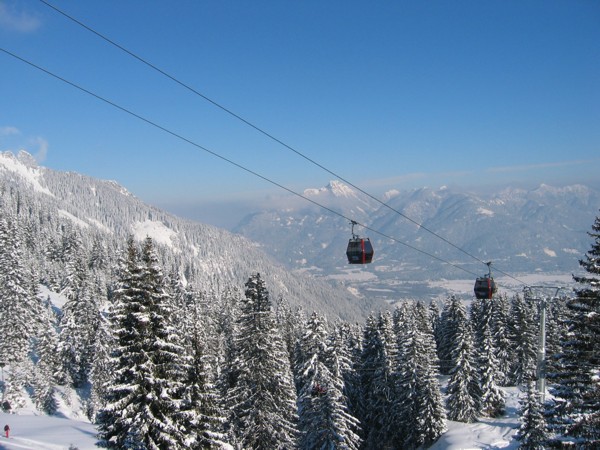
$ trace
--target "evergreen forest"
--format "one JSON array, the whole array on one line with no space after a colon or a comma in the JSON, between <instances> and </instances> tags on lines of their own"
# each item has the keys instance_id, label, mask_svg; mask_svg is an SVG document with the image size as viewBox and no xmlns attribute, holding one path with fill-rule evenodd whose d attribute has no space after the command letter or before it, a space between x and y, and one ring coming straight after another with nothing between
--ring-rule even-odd
<instances>
[{"instance_id":1,"label":"evergreen forest","mask_svg":"<svg viewBox=\"0 0 600 450\"><path fill-rule=\"evenodd\" d=\"M6 184L0 186L0 360L3 370L2 391L4 411L16 411L30 400L44 413L53 415L67 392L76 392L84 402L87 416L98 428L98 446L122 449L414 449L430 447L446 430L446 421L473 422L505 414L503 386L523 387L520 438L521 448L600 448L600 217L590 227L591 248L579 263L587 275L573 277L577 288L547 304L546 369L549 395L541 398L535 386L538 351L538 303L522 295L508 296L502 293L490 300L465 301L450 295L444 303L400 300L393 309L373 312L362 322L328 318L322 311L305 309L269 292L270 278L257 270L235 283L214 279L212 283L195 283L193 273L181 269L166 248L149 237L142 240L112 236L107 232L83 230L66 217L53 214L38 200ZM60 294L62 305L54 303L50 294Z\"/></svg>"}]
</instances>

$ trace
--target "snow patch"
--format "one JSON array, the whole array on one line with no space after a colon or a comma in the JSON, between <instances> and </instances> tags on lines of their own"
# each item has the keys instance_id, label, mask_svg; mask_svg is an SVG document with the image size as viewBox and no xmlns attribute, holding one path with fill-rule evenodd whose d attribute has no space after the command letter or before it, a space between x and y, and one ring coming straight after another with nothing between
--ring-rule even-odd
<instances>
[{"instance_id":1,"label":"snow patch","mask_svg":"<svg viewBox=\"0 0 600 450\"><path fill-rule=\"evenodd\" d=\"M481 215L484 215L490 217L494 216L495 214L494 212L488 209L481 207L480 206L477 210L477 213Z\"/></svg>"},{"instance_id":2,"label":"snow patch","mask_svg":"<svg viewBox=\"0 0 600 450\"><path fill-rule=\"evenodd\" d=\"M113 234L113 230L111 230L111 229L95 219L87 218L86 221L92 224L101 230L109 234Z\"/></svg>"},{"instance_id":3,"label":"snow patch","mask_svg":"<svg viewBox=\"0 0 600 450\"><path fill-rule=\"evenodd\" d=\"M327 279L341 281L370 281L375 280L379 277L373 273L366 270L356 269L345 269L339 274L332 274L325 277Z\"/></svg>"},{"instance_id":4,"label":"snow patch","mask_svg":"<svg viewBox=\"0 0 600 450\"><path fill-rule=\"evenodd\" d=\"M112 187L118 192L122 195L126 197L133 197L133 195L124 187L120 185L117 181L113 180L106 180L106 183Z\"/></svg>"},{"instance_id":5,"label":"snow patch","mask_svg":"<svg viewBox=\"0 0 600 450\"><path fill-rule=\"evenodd\" d=\"M54 197L51 191L40 183L40 179L42 178L42 171L37 167L29 167L23 163L10 152L0 152L0 168L14 173L18 175L31 185L33 189L41 193Z\"/></svg>"},{"instance_id":6,"label":"snow patch","mask_svg":"<svg viewBox=\"0 0 600 450\"><path fill-rule=\"evenodd\" d=\"M38 285L38 298L44 300L49 299L51 304L58 309L62 309L67 300L67 298L63 295L52 291L47 287L43 285Z\"/></svg>"},{"instance_id":7,"label":"snow patch","mask_svg":"<svg viewBox=\"0 0 600 450\"><path fill-rule=\"evenodd\" d=\"M357 288L352 287L348 286L347 289L351 294L357 297L361 297L361 295Z\"/></svg>"},{"instance_id":8,"label":"snow patch","mask_svg":"<svg viewBox=\"0 0 600 450\"><path fill-rule=\"evenodd\" d=\"M66 211L59 208L58 213L60 217L65 218L71 221L77 225L82 228L88 228L89 224Z\"/></svg>"},{"instance_id":9,"label":"snow patch","mask_svg":"<svg viewBox=\"0 0 600 450\"><path fill-rule=\"evenodd\" d=\"M156 243L168 246L175 251L180 252L180 249L175 248L173 240L177 238L177 233L159 221L145 220L147 221L132 223L132 229L134 238L140 241L144 240L146 237L150 237Z\"/></svg>"},{"instance_id":10,"label":"snow patch","mask_svg":"<svg viewBox=\"0 0 600 450\"><path fill-rule=\"evenodd\" d=\"M452 450L497 449L513 450L519 448L519 442L515 439L520 423L518 415L519 401L519 389L515 387L502 388L506 395L506 414L499 418L481 418L479 422L471 423L463 423L451 421L447 421L448 429L429 450Z\"/></svg>"}]
</instances>

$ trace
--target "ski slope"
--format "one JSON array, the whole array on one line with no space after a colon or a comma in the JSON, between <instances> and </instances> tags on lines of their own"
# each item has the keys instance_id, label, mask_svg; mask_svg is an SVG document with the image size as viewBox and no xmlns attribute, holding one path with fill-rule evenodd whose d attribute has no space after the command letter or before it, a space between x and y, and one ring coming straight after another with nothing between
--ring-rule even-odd
<instances>
[{"instance_id":1,"label":"ski slope","mask_svg":"<svg viewBox=\"0 0 600 450\"><path fill-rule=\"evenodd\" d=\"M0 430L8 423L11 429L9 440L5 438L3 433L0 439L0 450L63 450L74 449L83 450L96 449L96 430L91 423L74 419L34 415L30 413L20 415L0 413ZM482 418L480 422L470 424L448 421L448 430L429 450L473 450L477 449L488 450L498 449L513 450L518 448L518 442L514 437L519 427L518 408L518 398L519 392L517 388L506 388L507 398L506 416L496 419Z\"/></svg>"}]
</instances>

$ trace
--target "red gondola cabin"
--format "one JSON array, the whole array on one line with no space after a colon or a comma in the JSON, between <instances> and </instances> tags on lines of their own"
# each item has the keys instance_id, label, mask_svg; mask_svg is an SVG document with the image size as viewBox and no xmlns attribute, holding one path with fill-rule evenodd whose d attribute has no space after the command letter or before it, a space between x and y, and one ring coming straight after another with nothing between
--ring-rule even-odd
<instances>
[{"instance_id":1,"label":"red gondola cabin","mask_svg":"<svg viewBox=\"0 0 600 450\"><path fill-rule=\"evenodd\" d=\"M374 255L374 250L369 238L364 238L353 237L349 241L346 253L348 260L348 264L362 264L371 263Z\"/></svg>"},{"instance_id":2,"label":"red gondola cabin","mask_svg":"<svg viewBox=\"0 0 600 450\"><path fill-rule=\"evenodd\" d=\"M474 289L474 293L477 299L492 299L493 295L497 292L497 287L495 282L493 278L486 274L485 276L477 278L475 284Z\"/></svg>"}]
</instances>

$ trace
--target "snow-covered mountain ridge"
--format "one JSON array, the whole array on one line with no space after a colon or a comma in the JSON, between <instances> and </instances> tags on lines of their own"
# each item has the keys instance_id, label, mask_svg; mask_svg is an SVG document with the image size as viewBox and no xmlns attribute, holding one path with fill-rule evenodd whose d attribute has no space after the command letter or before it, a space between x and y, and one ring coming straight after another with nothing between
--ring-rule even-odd
<instances>
[{"instance_id":1,"label":"snow-covered mountain ridge","mask_svg":"<svg viewBox=\"0 0 600 450\"><path fill-rule=\"evenodd\" d=\"M469 280L488 270L481 261L492 261L494 267L515 277L554 274L564 280L579 270L578 260L589 247L588 229L600 209L600 191L580 184L560 187L543 184L535 189L507 188L488 194L443 187L438 189L424 188L404 191L392 190L384 195L385 206L339 182L331 182L337 190L345 193L343 199L330 195L326 206L382 234L358 230L361 235L369 236L375 247L375 259L371 265L363 267L347 266L345 259L345 247L350 236L350 224L314 205L304 205L293 209L260 211L244 219L234 231L264 245L264 249L292 269L308 271L330 279L342 280L366 298L377 297L392 301L399 298L414 297L420 298L447 294L439 289L440 280ZM329 188L307 190L326 193ZM508 277L507 281L513 285L521 284ZM468 289L463 294L470 295L472 290Z\"/></svg>"},{"instance_id":2,"label":"snow-covered mountain ridge","mask_svg":"<svg viewBox=\"0 0 600 450\"><path fill-rule=\"evenodd\" d=\"M0 189L20 199L13 201L27 204L27 214L35 218L48 216L48 220L40 221L49 229L35 230L40 233L57 234L52 239L60 241L60 234L74 228L82 237L83 246L100 239L109 248L123 247L130 235L140 240L150 235L160 248L161 256L168 272L175 271L185 280L193 282L200 288L214 293L233 285L241 288L251 274L258 272L264 277L274 299L284 297L292 306L300 306L309 311L316 310L331 317L341 317L347 320L359 320L371 309L380 309L376 305L359 302L353 294L342 286L335 286L325 280L319 280L307 275L293 274L264 253L257 245L246 238L212 226L182 219L145 204L116 182L99 180L76 173L65 173L37 166L29 154L22 152L16 156L9 152L0 153Z\"/></svg>"}]
</instances>

